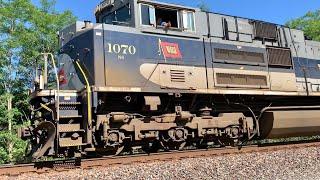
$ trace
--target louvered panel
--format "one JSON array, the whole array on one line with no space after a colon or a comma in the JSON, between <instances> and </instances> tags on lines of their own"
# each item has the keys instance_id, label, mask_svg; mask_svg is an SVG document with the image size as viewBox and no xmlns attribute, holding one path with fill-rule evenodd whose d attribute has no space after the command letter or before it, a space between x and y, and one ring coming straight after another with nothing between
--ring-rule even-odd
<instances>
[{"instance_id":1,"label":"louvered panel","mask_svg":"<svg viewBox=\"0 0 320 180\"><path fill-rule=\"evenodd\" d=\"M273 24L264 22L255 21L254 23L255 37L258 38L267 39L276 40L277 36L277 26Z\"/></svg>"},{"instance_id":2,"label":"louvered panel","mask_svg":"<svg viewBox=\"0 0 320 180\"><path fill-rule=\"evenodd\" d=\"M270 66L287 67L292 67L292 60L291 53L290 49L276 48L268 48L267 50L268 54L268 58L269 64Z\"/></svg>"},{"instance_id":3,"label":"louvered panel","mask_svg":"<svg viewBox=\"0 0 320 180\"><path fill-rule=\"evenodd\" d=\"M249 81L247 83L251 85L255 85L266 86L267 84L267 80L266 76L262 76L252 75L246 79Z\"/></svg>"},{"instance_id":4,"label":"louvered panel","mask_svg":"<svg viewBox=\"0 0 320 180\"><path fill-rule=\"evenodd\" d=\"M186 81L185 76L185 71L181 70L170 70L171 83L172 82L184 82Z\"/></svg>"},{"instance_id":5,"label":"louvered panel","mask_svg":"<svg viewBox=\"0 0 320 180\"><path fill-rule=\"evenodd\" d=\"M263 87L267 86L267 78L266 76L258 75L253 75L237 74L219 73L216 74L217 78L217 84L222 85L226 85L230 86L234 85L241 86L255 86L259 87L263 86Z\"/></svg>"},{"instance_id":6,"label":"louvered panel","mask_svg":"<svg viewBox=\"0 0 320 180\"><path fill-rule=\"evenodd\" d=\"M218 48L214 49L215 57L217 59L221 59L226 60L230 59L229 54L231 50L223 49L216 49Z\"/></svg>"},{"instance_id":7,"label":"louvered panel","mask_svg":"<svg viewBox=\"0 0 320 180\"><path fill-rule=\"evenodd\" d=\"M231 84L242 85L250 85L247 81L247 76L245 75L234 74L230 76L232 84L231 82Z\"/></svg>"},{"instance_id":8,"label":"louvered panel","mask_svg":"<svg viewBox=\"0 0 320 180\"><path fill-rule=\"evenodd\" d=\"M220 73L218 73L217 76L217 83L220 84L232 84L232 79L230 74Z\"/></svg>"},{"instance_id":9,"label":"louvered panel","mask_svg":"<svg viewBox=\"0 0 320 180\"><path fill-rule=\"evenodd\" d=\"M233 51L229 53L229 55L230 59L235 60L243 60L241 61L247 60L245 58L246 52L240 51Z\"/></svg>"},{"instance_id":10,"label":"louvered panel","mask_svg":"<svg viewBox=\"0 0 320 180\"><path fill-rule=\"evenodd\" d=\"M265 62L264 58L264 54L262 53L253 52L243 51L230 50L226 49L215 48L215 59L226 60L236 61L243 62L259 63L263 63Z\"/></svg>"}]
</instances>

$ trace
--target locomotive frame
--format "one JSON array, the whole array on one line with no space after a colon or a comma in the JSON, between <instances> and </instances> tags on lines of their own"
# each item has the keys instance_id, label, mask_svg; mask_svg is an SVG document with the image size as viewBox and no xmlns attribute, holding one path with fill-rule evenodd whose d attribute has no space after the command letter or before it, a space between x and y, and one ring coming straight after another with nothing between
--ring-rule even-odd
<instances>
[{"instance_id":1,"label":"locomotive frame","mask_svg":"<svg viewBox=\"0 0 320 180\"><path fill-rule=\"evenodd\" d=\"M116 155L133 147L140 146L147 152L163 149L168 150L182 150L186 146L206 146L211 143L220 146L241 146L254 138L269 138L316 135L320 134L320 107L319 103L320 91L320 42L305 40L303 32L271 23L227 15L201 11L200 9L146 0L105 0L95 10L97 25L90 22L79 22L66 28L59 33L60 50L59 55L59 70L55 70L56 74L57 87L52 89L47 86L47 71L46 67L36 80L34 91L31 95L32 116L32 126L21 129L21 137L31 141L31 153L36 159L48 156L80 156L92 153L103 154L107 153ZM170 21L171 27L164 27L157 23L159 19ZM48 54L44 60L48 62Z\"/></svg>"}]
</instances>

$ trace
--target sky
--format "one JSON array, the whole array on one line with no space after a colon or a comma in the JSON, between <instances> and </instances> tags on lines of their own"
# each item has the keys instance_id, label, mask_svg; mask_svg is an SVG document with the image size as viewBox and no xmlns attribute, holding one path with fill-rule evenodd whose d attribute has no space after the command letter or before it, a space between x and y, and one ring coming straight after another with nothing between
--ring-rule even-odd
<instances>
[{"instance_id":1,"label":"sky","mask_svg":"<svg viewBox=\"0 0 320 180\"><path fill-rule=\"evenodd\" d=\"M279 24L284 24L288 21L295 18L300 17L307 13L309 11L313 11L320 8L320 0L204 0L210 7L213 12L215 12L254 19L267 21ZM56 8L58 11L71 10L78 19L79 20L89 20L93 22L95 21L94 14L94 10L96 6L102 0L57 0ZM161 0L161 1L189 6L196 7L199 1L195 0ZM39 0L31 0L37 5Z\"/></svg>"}]
</instances>

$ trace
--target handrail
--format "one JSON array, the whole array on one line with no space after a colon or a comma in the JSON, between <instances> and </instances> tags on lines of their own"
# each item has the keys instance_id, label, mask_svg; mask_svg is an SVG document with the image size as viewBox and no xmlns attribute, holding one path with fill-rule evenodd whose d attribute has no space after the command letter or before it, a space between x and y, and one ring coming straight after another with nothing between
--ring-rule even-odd
<instances>
[{"instance_id":1,"label":"handrail","mask_svg":"<svg viewBox=\"0 0 320 180\"><path fill-rule=\"evenodd\" d=\"M56 78L57 90L57 102L56 106L57 110L56 109L57 115L57 119L55 120L59 122L60 116L60 94L59 96L60 92L60 86L58 72L56 65L56 63L54 57L52 53L40 53L45 56L43 57L47 60L49 55L50 57L51 58L55 73Z\"/></svg>"},{"instance_id":2,"label":"handrail","mask_svg":"<svg viewBox=\"0 0 320 180\"><path fill-rule=\"evenodd\" d=\"M91 120L92 122L91 106L91 91L89 82L87 77L84 71L79 62L79 60L76 60L75 62L81 73L84 78L86 84L87 96L87 107L88 121L88 125L90 130L92 128L92 124Z\"/></svg>"}]
</instances>

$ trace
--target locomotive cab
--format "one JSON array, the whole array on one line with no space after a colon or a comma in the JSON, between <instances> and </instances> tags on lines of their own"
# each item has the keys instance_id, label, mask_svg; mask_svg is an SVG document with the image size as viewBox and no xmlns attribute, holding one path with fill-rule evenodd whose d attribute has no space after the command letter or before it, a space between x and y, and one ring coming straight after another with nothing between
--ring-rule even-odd
<instances>
[{"instance_id":1,"label":"locomotive cab","mask_svg":"<svg viewBox=\"0 0 320 180\"><path fill-rule=\"evenodd\" d=\"M168 6L161 4L162 5L157 4L149 3L147 1L139 4L140 20L140 25L144 27L152 27L158 29L165 29L167 28L171 30L183 32L185 31L190 32L195 32L195 9L189 9L171 6L167 5ZM166 24L170 24L168 25L166 27Z\"/></svg>"},{"instance_id":2,"label":"locomotive cab","mask_svg":"<svg viewBox=\"0 0 320 180\"><path fill-rule=\"evenodd\" d=\"M132 1L128 0L121 1L113 0L105 0L98 5L95 11L95 14L97 23L112 24L112 25L127 26L134 27L134 20L133 16L134 12L134 6Z\"/></svg>"},{"instance_id":3,"label":"locomotive cab","mask_svg":"<svg viewBox=\"0 0 320 180\"><path fill-rule=\"evenodd\" d=\"M78 22L65 28L59 32L59 51L58 70L54 70L57 87L51 90L47 85L47 69L39 77L39 86L32 95L30 103L32 107L31 126L22 130L22 137L31 139L33 157L37 159L47 156L65 156L86 155L92 153L114 155L141 147L144 151L165 150L183 150L186 146L207 147L213 144L218 147L229 146L242 146L245 142L258 138L272 138L320 134L320 77L319 65L320 59L320 42L304 40L303 32L278 25L239 17L201 11L200 9L147 0L105 0L96 9L95 13L97 24L86 22Z\"/></svg>"},{"instance_id":4,"label":"locomotive cab","mask_svg":"<svg viewBox=\"0 0 320 180\"><path fill-rule=\"evenodd\" d=\"M163 3L147 0L140 1L124 0L119 1L115 0L105 0L96 8L95 12L97 23L109 24L121 26L135 27L136 28L140 27L143 31L147 32L160 33L169 33L170 31L174 33L196 33L195 13L198 9L181 6L171 4Z\"/></svg>"}]
</instances>

